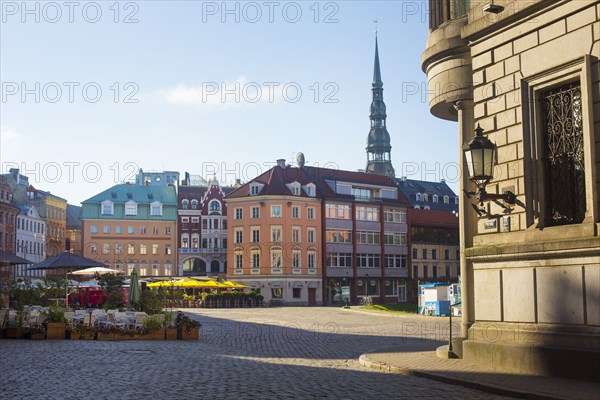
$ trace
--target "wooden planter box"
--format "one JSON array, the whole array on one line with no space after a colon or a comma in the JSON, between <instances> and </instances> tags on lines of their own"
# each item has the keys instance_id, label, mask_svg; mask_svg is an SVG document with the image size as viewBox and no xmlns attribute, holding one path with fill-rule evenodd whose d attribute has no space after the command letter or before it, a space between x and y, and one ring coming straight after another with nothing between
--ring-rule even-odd
<instances>
[{"instance_id":1,"label":"wooden planter box","mask_svg":"<svg viewBox=\"0 0 600 400\"><path fill-rule=\"evenodd\" d=\"M47 325L47 339L52 340L60 339L63 340L66 338L66 324L61 322L48 322Z\"/></svg>"},{"instance_id":2,"label":"wooden planter box","mask_svg":"<svg viewBox=\"0 0 600 400\"><path fill-rule=\"evenodd\" d=\"M5 334L7 339L20 339L24 338L27 332L27 328L23 327L6 327L5 330Z\"/></svg>"},{"instance_id":3,"label":"wooden planter box","mask_svg":"<svg viewBox=\"0 0 600 400\"><path fill-rule=\"evenodd\" d=\"M146 335L140 335L142 339L147 340L165 340L165 329L161 328L161 329L147 333Z\"/></svg>"},{"instance_id":4,"label":"wooden planter box","mask_svg":"<svg viewBox=\"0 0 600 400\"><path fill-rule=\"evenodd\" d=\"M93 332L87 332L83 333L71 332L70 336L71 340L94 340L95 338L95 333Z\"/></svg>"},{"instance_id":5,"label":"wooden planter box","mask_svg":"<svg viewBox=\"0 0 600 400\"><path fill-rule=\"evenodd\" d=\"M178 339L185 340L197 340L199 336L199 329L200 328L196 327L189 332L184 328L179 331L178 332Z\"/></svg>"},{"instance_id":6,"label":"wooden planter box","mask_svg":"<svg viewBox=\"0 0 600 400\"><path fill-rule=\"evenodd\" d=\"M108 333L98 332L97 335L96 339L99 340L105 340L109 341L124 340L121 338L125 335L121 335L114 333Z\"/></svg>"},{"instance_id":7,"label":"wooden planter box","mask_svg":"<svg viewBox=\"0 0 600 400\"><path fill-rule=\"evenodd\" d=\"M178 332L176 328L166 328L165 333L165 339L168 340L174 340L178 339Z\"/></svg>"},{"instance_id":8,"label":"wooden planter box","mask_svg":"<svg viewBox=\"0 0 600 400\"><path fill-rule=\"evenodd\" d=\"M42 340L46 339L46 337L44 333L40 332L33 332L29 334L29 338L32 340Z\"/></svg>"}]
</instances>

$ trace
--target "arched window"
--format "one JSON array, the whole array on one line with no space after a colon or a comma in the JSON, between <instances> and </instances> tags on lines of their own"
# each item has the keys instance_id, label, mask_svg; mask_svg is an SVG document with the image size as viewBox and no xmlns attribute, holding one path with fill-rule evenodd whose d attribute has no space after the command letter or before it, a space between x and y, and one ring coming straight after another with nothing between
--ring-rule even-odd
<instances>
[{"instance_id":1,"label":"arched window","mask_svg":"<svg viewBox=\"0 0 600 400\"><path fill-rule=\"evenodd\" d=\"M221 210L221 205L219 201L218 200L214 200L209 203L209 211L214 212L220 212Z\"/></svg>"},{"instance_id":2,"label":"arched window","mask_svg":"<svg viewBox=\"0 0 600 400\"><path fill-rule=\"evenodd\" d=\"M428 196L427 194L423 194L422 197L422 201L424 202L428 202Z\"/></svg>"},{"instance_id":3,"label":"arched window","mask_svg":"<svg viewBox=\"0 0 600 400\"><path fill-rule=\"evenodd\" d=\"M197 209L198 207L198 201L194 199L194 200L191 201L191 208L193 209Z\"/></svg>"},{"instance_id":4,"label":"arched window","mask_svg":"<svg viewBox=\"0 0 600 400\"><path fill-rule=\"evenodd\" d=\"M420 193L416 193L416 201L421 201L421 195Z\"/></svg>"},{"instance_id":5,"label":"arched window","mask_svg":"<svg viewBox=\"0 0 600 400\"><path fill-rule=\"evenodd\" d=\"M190 202L186 199L185 199L181 201L182 205L182 209L188 209L189 203Z\"/></svg>"},{"instance_id":6,"label":"arched window","mask_svg":"<svg viewBox=\"0 0 600 400\"><path fill-rule=\"evenodd\" d=\"M434 193L433 198L433 203L438 203L438 195L435 195Z\"/></svg>"}]
</instances>

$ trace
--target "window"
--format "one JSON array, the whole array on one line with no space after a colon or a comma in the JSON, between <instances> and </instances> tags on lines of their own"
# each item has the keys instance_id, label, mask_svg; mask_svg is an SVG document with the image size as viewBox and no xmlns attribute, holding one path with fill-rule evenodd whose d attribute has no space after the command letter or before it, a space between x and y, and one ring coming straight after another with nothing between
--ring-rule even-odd
<instances>
[{"instance_id":1,"label":"window","mask_svg":"<svg viewBox=\"0 0 600 400\"><path fill-rule=\"evenodd\" d=\"M234 243L239 244L243 243L243 233L242 228L235 228L234 231Z\"/></svg>"},{"instance_id":2,"label":"window","mask_svg":"<svg viewBox=\"0 0 600 400\"><path fill-rule=\"evenodd\" d=\"M272 249L271 252L271 267L276 268L280 268L282 265L282 250L280 249Z\"/></svg>"},{"instance_id":3,"label":"window","mask_svg":"<svg viewBox=\"0 0 600 400\"><path fill-rule=\"evenodd\" d=\"M300 217L300 207L296 206L293 206L292 209L292 218L297 219L301 218Z\"/></svg>"},{"instance_id":4,"label":"window","mask_svg":"<svg viewBox=\"0 0 600 400\"><path fill-rule=\"evenodd\" d=\"M358 231L356 232L357 236L357 243L360 244L380 244L380 234L379 232L367 231Z\"/></svg>"},{"instance_id":5,"label":"window","mask_svg":"<svg viewBox=\"0 0 600 400\"><path fill-rule=\"evenodd\" d=\"M347 230L327 230L326 233L326 242L331 243L351 243L352 241L352 235L351 231Z\"/></svg>"},{"instance_id":6,"label":"window","mask_svg":"<svg viewBox=\"0 0 600 400\"><path fill-rule=\"evenodd\" d=\"M195 199L191 201L191 208L193 209L197 209L198 207L198 200Z\"/></svg>"},{"instance_id":7,"label":"window","mask_svg":"<svg viewBox=\"0 0 600 400\"><path fill-rule=\"evenodd\" d=\"M110 226L106 225L104 225L103 228L103 233L107 234L110 233Z\"/></svg>"},{"instance_id":8,"label":"window","mask_svg":"<svg viewBox=\"0 0 600 400\"><path fill-rule=\"evenodd\" d=\"M252 241L252 243L260 243L260 227L251 227Z\"/></svg>"},{"instance_id":9,"label":"window","mask_svg":"<svg viewBox=\"0 0 600 400\"><path fill-rule=\"evenodd\" d=\"M118 254L122 254L123 250L123 245L119 244L116 244L115 247L115 253Z\"/></svg>"},{"instance_id":10,"label":"window","mask_svg":"<svg viewBox=\"0 0 600 400\"><path fill-rule=\"evenodd\" d=\"M271 217L274 218L280 218L282 217L281 206L279 205L272 205L271 208Z\"/></svg>"},{"instance_id":11,"label":"window","mask_svg":"<svg viewBox=\"0 0 600 400\"><path fill-rule=\"evenodd\" d=\"M407 244L406 241L406 234L400 233L385 233L384 236L384 244L389 245L400 245L404 246Z\"/></svg>"},{"instance_id":12,"label":"window","mask_svg":"<svg viewBox=\"0 0 600 400\"><path fill-rule=\"evenodd\" d=\"M104 215L113 215L114 211L114 203L113 203L109 201L101 203L101 214Z\"/></svg>"},{"instance_id":13,"label":"window","mask_svg":"<svg viewBox=\"0 0 600 400\"><path fill-rule=\"evenodd\" d=\"M416 201L421 201L421 195L420 193L416 193L415 196Z\"/></svg>"},{"instance_id":14,"label":"window","mask_svg":"<svg viewBox=\"0 0 600 400\"><path fill-rule=\"evenodd\" d=\"M402 210L392 209L384 209L384 221L386 222L401 223L405 223L406 221L406 211Z\"/></svg>"},{"instance_id":15,"label":"window","mask_svg":"<svg viewBox=\"0 0 600 400\"><path fill-rule=\"evenodd\" d=\"M316 188L314 184L310 183L306 185L305 190L308 196L313 197L317 196L316 195Z\"/></svg>"},{"instance_id":16,"label":"window","mask_svg":"<svg viewBox=\"0 0 600 400\"><path fill-rule=\"evenodd\" d=\"M251 185L250 188L250 194L253 196L255 196L259 194L261 187L258 185Z\"/></svg>"},{"instance_id":17,"label":"window","mask_svg":"<svg viewBox=\"0 0 600 400\"><path fill-rule=\"evenodd\" d=\"M355 187L353 187L351 191L352 195L353 195L358 199L364 200L368 200L372 197L372 193L371 189Z\"/></svg>"},{"instance_id":18,"label":"window","mask_svg":"<svg viewBox=\"0 0 600 400\"><path fill-rule=\"evenodd\" d=\"M297 196L301 195L301 188L299 183L294 183L289 185L289 188L293 195Z\"/></svg>"},{"instance_id":19,"label":"window","mask_svg":"<svg viewBox=\"0 0 600 400\"><path fill-rule=\"evenodd\" d=\"M423 254L422 258L425 260L427 260L427 249L422 249L422 256Z\"/></svg>"},{"instance_id":20,"label":"window","mask_svg":"<svg viewBox=\"0 0 600 400\"><path fill-rule=\"evenodd\" d=\"M196 224L198 224L200 220L199 217L192 217L191 219L191 223Z\"/></svg>"},{"instance_id":21,"label":"window","mask_svg":"<svg viewBox=\"0 0 600 400\"><path fill-rule=\"evenodd\" d=\"M296 243L300 243L301 232L301 228L299 227L292 227L292 242Z\"/></svg>"},{"instance_id":22,"label":"window","mask_svg":"<svg viewBox=\"0 0 600 400\"><path fill-rule=\"evenodd\" d=\"M386 254L384 257L384 261L386 269L387 268L406 268L407 264L407 259L405 255L394 255Z\"/></svg>"},{"instance_id":23,"label":"window","mask_svg":"<svg viewBox=\"0 0 600 400\"><path fill-rule=\"evenodd\" d=\"M432 249L431 254L432 252L432 259L435 260L437 259L437 251L436 249Z\"/></svg>"},{"instance_id":24,"label":"window","mask_svg":"<svg viewBox=\"0 0 600 400\"><path fill-rule=\"evenodd\" d=\"M278 243L280 243L282 240L282 233L281 226L271 226L271 242Z\"/></svg>"},{"instance_id":25,"label":"window","mask_svg":"<svg viewBox=\"0 0 600 400\"><path fill-rule=\"evenodd\" d=\"M172 249L171 245L165 245L165 255L171 255L172 253Z\"/></svg>"},{"instance_id":26,"label":"window","mask_svg":"<svg viewBox=\"0 0 600 400\"><path fill-rule=\"evenodd\" d=\"M302 297L301 294L301 288L293 288L293 298L298 299L300 299Z\"/></svg>"},{"instance_id":27,"label":"window","mask_svg":"<svg viewBox=\"0 0 600 400\"><path fill-rule=\"evenodd\" d=\"M326 218L333 219L351 219L350 211L351 213L351 205L333 204L326 204L325 212L326 214Z\"/></svg>"},{"instance_id":28,"label":"window","mask_svg":"<svg viewBox=\"0 0 600 400\"><path fill-rule=\"evenodd\" d=\"M135 234L135 227L133 226L128 226L128 234Z\"/></svg>"},{"instance_id":29,"label":"window","mask_svg":"<svg viewBox=\"0 0 600 400\"><path fill-rule=\"evenodd\" d=\"M136 203L132 201L127 201L129 202L125 203L125 215L137 215L137 203Z\"/></svg>"},{"instance_id":30,"label":"window","mask_svg":"<svg viewBox=\"0 0 600 400\"><path fill-rule=\"evenodd\" d=\"M140 244L139 246L140 254L142 255L146 255L147 253L147 245L145 244Z\"/></svg>"},{"instance_id":31,"label":"window","mask_svg":"<svg viewBox=\"0 0 600 400\"><path fill-rule=\"evenodd\" d=\"M194 249L198 249L199 247L199 238L198 234L193 234L192 237L192 248Z\"/></svg>"},{"instance_id":32,"label":"window","mask_svg":"<svg viewBox=\"0 0 600 400\"><path fill-rule=\"evenodd\" d=\"M152 247L152 254L154 255L158 255L159 245L157 244L153 244Z\"/></svg>"},{"instance_id":33,"label":"window","mask_svg":"<svg viewBox=\"0 0 600 400\"><path fill-rule=\"evenodd\" d=\"M135 253L135 245L131 243L129 244L128 245L128 252L127 250L128 255L134 255Z\"/></svg>"},{"instance_id":34,"label":"window","mask_svg":"<svg viewBox=\"0 0 600 400\"><path fill-rule=\"evenodd\" d=\"M432 269L432 277L433 279L437 279L438 277L438 270L437 266L433 266Z\"/></svg>"},{"instance_id":35,"label":"window","mask_svg":"<svg viewBox=\"0 0 600 400\"><path fill-rule=\"evenodd\" d=\"M171 227L165 227L165 233L166 235L170 235L171 233Z\"/></svg>"},{"instance_id":36,"label":"window","mask_svg":"<svg viewBox=\"0 0 600 400\"><path fill-rule=\"evenodd\" d=\"M358 220L371 221L379 221L379 209L375 207L358 206L357 208L356 206L356 219Z\"/></svg>"},{"instance_id":37,"label":"window","mask_svg":"<svg viewBox=\"0 0 600 400\"><path fill-rule=\"evenodd\" d=\"M256 219L260 218L260 208L255 206L256 207L251 207L251 217L252 219Z\"/></svg>"},{"instance_id":38,"label":"window","mask_svg":"<svg viewBox=\"0 0 600 400\"><path fill-rule=\"evenodd\" d=\"M243 217L243 208L235 208L234 213L234 219L242 219Z\"/></svg>"},{"instance_id":39,"label":"window","mask_svg":"<svg viewBox=\"0 0 600 400\"><path fill-rule=\"evenodd\" d=\"M309 244L313 244L316 243L316 228L308 228L307 231L307 241Z\"/></svg>"},{"instance_id":40,"label":"window","mask_svg":"<svg viewBox=\"0 0 600 400\"><path fill-rule=\"evenodd\" d=\"M316 252L312 251L308 251L308 267L309 269L313 269L316 268Z\"/></svg>"},{"instance_id":41,"label":"window","mask_svg":"<svg viewBox=\"0 0 600 400\"><path fill-rule=\"evenodd\" d=\"M157 226L153 226L153 233L154 235L158 235L159 234L159 230Z\"/></svg>"},{"instance_id":42,"label":"window","mask_svg":"<svg viewBox=\"0 0 600 400\"><path fill-rule=\"evenodd\" d=\"M221 205L219 201L217 200L212 200L209 204L209 211L212 212L220 212L221 210Z\"/></svg>"},{"instance_id":43,"label":"window","mask_svg":"<svg viewBox=\"0 0 600 400\"><path fill-rule=\"evenodd\" d=\"M235 262L235 268L238 269L242 269L243 267L243 253L241 252L237 252L234 254Z\"/></svg>"},{"instance_id":44,"label":"window","mask_svg":"<svg viewBox=\"0 0 600 400\"><path fill-rule=\"evenodd\" d=\"M97 225L91 225L90 228L90 232L93 233L97 233L98 231Z\"/></svg>"},{"instance_id":45,"label":"window","mask_svg":"<svg viewBox=\"0 0 600 400\"><path fill-rule=\"evenodd\" d=\"M444 195L443 198L444 205L445 204L449 204L449 197L448 195Z\"/></svg>"},{"instance_id":46,"label":"window","mask_svg":"<svg viewBox=\"0 0 600 400\"><path fill-rule=\"evenodd\" d=\"M433 203L438 203L438 199L439 199L438 195L434 194L432 197Z\"/></svg>"},{"instance_id":47,"label":"window","mask_svg":"<svg viewBox=\"0 0 600 400\"><path fill-rule=\"evenodd\" d=\"M380 266L380 258L379 254L357 254L357 267L370 268L379 268Z\"/></svg>"},{"instance_id":48,"label":"window","mask_svg":"<svg viewBox=\"0 0 600 400\"><path fill-rule=\"evenodd\" d=\"M120 225L116 225L115 228L115 232L118 234L122 234L123 232L122 226Z\"/></svg>"},{"instance_id":49,"label":"window","mask_svg":"<svg viewBox=\"0 0 600 400\"><path fill-rule=\"evenodd\" d=\"M546 226L564 225L582 222L585 216L586 208L586 199L583 124L581 89L579 82L575 82L542 92L543 109L542 113L543 123L543 155L545 186L544 222Z\"/></svg>"},{"instance_id":50,"label":"window","mask_svg":"<svg viewBox=\"0 0 600 400\"><path fill-rule=\"evenodd\" d=\"M282 288L272 288L271 290L271 294L273 299L282 299L283 297L283 292Z\"/></svg>"},{"instance_id":51,"label":"window","mask_svg":"<svg viewBox=\"0 0 600 400\"><path fill-rule=\"evenodd\" d=\"M313 207L308 207L307 210L307 219L312 220L316 219L315 218L315 208Z\"/></svg>"},{"instance_id":52,"label":"window","mask_svg":"<svg viewBox=\"0 0 600 400\"><path fill-rule=\"evenodd\" d=\"M162 204L158 202L155 202L151 204L150 213L151 216L162 216Z\"/></svg>"},{"instance_id":53,"label":"window","mask_svg":"<svg viewBox=\"0 0 600 400\"><path fill-rule=\"evenodd\" d=\"M141 226L140 229L140 233L142 234L146 234L147 232L146 226Z\"/></svg>"},{"instance_id":54,"label":"window","mask_svg":"<svg viewBox=\"0 0 600 400\"><path fill-rule=\"evenodd\" d=\"M187 199L183 199L185 200L182 200L181 205L182 203L182 209L188 209L189 205L189 201Z\"/></svg>"},{"instance_id":55,"label":"window","mask_svg":"<svg viewBox=\"0 0 600 400\"><path fill-rule=\"evenodd\" d=\"M189 223L189 219L190 221L189 217L182 217L181 220L182 224L186 224Z\"/></svg>"},{"instance_id":56,"label":"window","mask_svg":"<svg viewBox=\"0 0 600 400\"><path fill-rule=\"evenodd\" d=\"M189 247L189 238L186 234L186 236L182 236L181 241L181 247L184 249L188 249Z\"/></svg>"},{"instance_id":57,"label":"window","mask_svg":"<svg viewBox=\"0 0 600 400\"><path fill-rule=\"evenodd\" d=\"M251 250L252 266L252 268L260 268L260 251L255 249L256 250Z\"/></svg>"},{"instance_id":58,"label":"window","mask_svg":"<svg viewBox=\"0 0 600 400\"><path fill-rule=\"evenodd\" d=\"M110 252L110 245L108 244L103 244L103 254L109 254Z\"/></svg>"},{"instance_id":59,"label":"window","mask_svg":"<svg viewBox=\"0 0 600 400\"><path fill-rule=\"evenodd\" d=\"M352 253L327 253L327 259L326 263L327 267L352 267Z\"/></svg>"},{"instance_id":60,"label":"window","mask_svg":"<svg viewBox=\"0 0 600 400\"><path fill-rule=\"evenodd\" d=\"M423 265L423 278L427 279L429 278L429 274L428 267L426 264L424 267Z\"/></svg>"},{"instance_id":61,"label":"window","mask_svg":"<svg viewBox=\"0 0 600 400\"><path fill-rule=\"evenodd\" d=\"M97 245L93 244L92 244L89 246L90 250L90 254L92 254L96 255L98 253L98 249Z\"/></svg>"},{"instance_id":62,"label":"window","mask_svg":"<svg viewBox=\"0 0 600 400\"><path fill-rule=\"evenodd\" d=\"M300 268L301 268L301 250L292 250L292 267L297 269Z\"/></svg>"},{"instance_id":63,"label":"window","mask_svg":"<svg viewBox=\"0 0 600 400\"><path fill-rule=\"evenodd\" d=\"M427 202L429 201L428 198L428 194L423 194L422 196L422 200L423 202Z\"/></svg>"},{"instance_id":64,"label":"window","mask_svg":"<svg viewBox=\"0 0 600 400\"><path fill-rule=\"evenodd\" d=\"M445 260L449 260L450 258L450 251L447 249L445 249L444 252L444 256Z\"/></svg>"},{"instance_id":65,"label":"window","mask_svg":"<svg viewBox=\"0 0 600 400\"><path fill-rule=\"evenodd\" d=\"M445 276L448 278L452 277L451 276L451 267L447 265L445 267Z\"/></svg>"}]
</instances>

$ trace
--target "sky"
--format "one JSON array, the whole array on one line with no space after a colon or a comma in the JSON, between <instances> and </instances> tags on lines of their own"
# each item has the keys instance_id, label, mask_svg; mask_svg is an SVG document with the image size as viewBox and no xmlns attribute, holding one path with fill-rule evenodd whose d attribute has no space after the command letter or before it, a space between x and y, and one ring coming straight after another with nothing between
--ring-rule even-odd
<instances>
[{"instance_id":1,"label":"sky","mask_svg":"<svg viewBox=\"0 0 600 400\"><path fill-rule=\"evenodd\" d=\"M136 171L180 171L217 179L223 184L248 181L272 167L281 157L293 166L297 152L304 153L307 165L353 170L365 169L376 29L377 31L388 128L392 143L392 160L397 176L436 181L444 179L457 191L457 124L437 119L429 113L425 75L421 69L421 56L427 40L427 1L259 1L255 2L169 1L22 2L1 0L0 77L2 85L0 109L0 163L3 173L18 167L36 188L49 191L76 205L113 185L134 179Z\"/></svg>"}]
</instances>

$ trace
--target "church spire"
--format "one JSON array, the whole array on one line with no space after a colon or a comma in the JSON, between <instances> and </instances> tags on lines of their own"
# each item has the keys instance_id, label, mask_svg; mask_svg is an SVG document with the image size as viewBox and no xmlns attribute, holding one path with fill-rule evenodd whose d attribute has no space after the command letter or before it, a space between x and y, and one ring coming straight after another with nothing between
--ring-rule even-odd
<instances>
[{"instance_id":1,"label":"church spire","mask_svg":"<svg viewBox=\"0 0 600 400\"><path fill-rule=\"evenodd\" d=\"M370 113L371 127L367 141L367 161L366 172L380 175L393 176L395 175L394 169L391 162L391 142L389 134L386 127L386 107L383 98L383 83L381 79L381 74L379 58L377 33L376 35L374 69L372 87L372 100Z\"/></svg>"}]
</instances>

